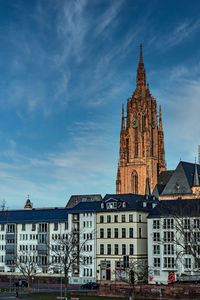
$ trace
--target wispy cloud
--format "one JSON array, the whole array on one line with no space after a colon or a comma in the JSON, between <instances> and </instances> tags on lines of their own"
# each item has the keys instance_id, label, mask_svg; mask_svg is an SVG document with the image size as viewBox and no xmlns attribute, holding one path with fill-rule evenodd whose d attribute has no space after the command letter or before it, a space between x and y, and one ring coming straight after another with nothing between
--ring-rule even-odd
<instances>
[{"instance_id":1,"label":"wispy cloud","mask_svg":"<svg viewBox=\"0 0 200 300\"><path fill-rule=\"evenodd\" d=\"M185 20L180 23L175 27L171 30L169 30L169 33L160 39L159 40L159 47L166 50L168 48L173 47L181 43L187 41L185 40L191 39L193 34L195 34L200 27L200 21L199 19L197 20Z\"/></svg>"}]
</instances>

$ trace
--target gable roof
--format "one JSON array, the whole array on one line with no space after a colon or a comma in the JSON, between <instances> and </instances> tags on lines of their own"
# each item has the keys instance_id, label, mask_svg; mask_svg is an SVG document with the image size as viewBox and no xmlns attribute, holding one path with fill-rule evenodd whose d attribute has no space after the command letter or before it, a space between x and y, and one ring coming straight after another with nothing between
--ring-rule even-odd
<instances>
[{"instance_id":1,"label":"gable roof","mask_svg":"<svg viewBox=\"0 0 200 300\"><path fill-rule=\"evenodd\" d=\"M21 210L11 210L1 211L0 214L0 223L26 223L47 222L64 222L68 221L68 215L69 209L63 208L49 208L45 209L35 209L25 210L27 209Z\"/></svg>"},{"instance_id":2,"label":"gable roof","mask_svg":"<svg viewBox=\"0 0 200 300\"><path fill-rule=\"evenodd\" d=\"M191 189L193 185L195 170L195 165L196 164L187 162L181 161L180 161L178 165L174 171L165 171L161 173L158 179L158 183L155 187L153 193L156 197L162 196L173 195L192 195L192 191ZM200 178L200 165L196 165L196 169L198 178Z\"/></svg>"},{"instance_id":3,"label":"gable roof","mask_svg":"<svg viewBox=\"0 0 200 300\"><path fill-rule=\"evenodd\" d=\"M157 197L161 194L169 180L173 174L174 172L174 170L168 170L161 172L161 173L158 178L158 182L155 187L152 193L154 195Z\"/></svg>"},{"instance_id":4,"label":"gable roof","mask_svg":"<svg viewBox=\"0 0 200 300\"><path fill-rule=\"evenodd\" d=\"M152 209L147 218L173 217L199 217L200 215L200 199L178 199L174 200L160 200L156 207Z\"/></svg>"}]
</instances>

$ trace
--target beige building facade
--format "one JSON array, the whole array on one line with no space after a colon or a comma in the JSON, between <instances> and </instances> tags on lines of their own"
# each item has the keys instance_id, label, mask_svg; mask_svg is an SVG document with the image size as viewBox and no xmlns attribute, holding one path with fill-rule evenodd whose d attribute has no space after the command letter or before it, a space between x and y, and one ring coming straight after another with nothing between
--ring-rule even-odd
<instances>
[{"instance_id":1,"label":"beige building facade","mask_svg":"<svg viewBox=\"0 0 200 300\"><path fill-rule=\"evenodd\" d=\"M128 278L129 266L138 262L142 262L145 264L147 261L147 216L149 212L149 208L152 207L152 198L150 197L145 198L145 196L130 194L125 194L121 195L106 195L101 205L101 209L97 212L96 219L96 249L97 281L119 281L124 280L125 277Z\"/></svg>"}]
</instances>

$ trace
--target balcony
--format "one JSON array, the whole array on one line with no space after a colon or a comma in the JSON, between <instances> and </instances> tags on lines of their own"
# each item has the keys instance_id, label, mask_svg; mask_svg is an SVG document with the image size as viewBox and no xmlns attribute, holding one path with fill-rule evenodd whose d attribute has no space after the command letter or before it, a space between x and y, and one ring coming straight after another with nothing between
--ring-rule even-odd
<instances>
[{"instance_id":1,"label":"balcony","mask_svg":"<svg viewBox=\"0 0 200 300\"><path fill-rule=\"evenodd\" d=\"M5 237L7 241L8 240L15 240L15 233L13 233L7 232Z\"/></svg>"},{"instance_id":2,"label":"balcony","mask_svg":"<svg viewBox=\"0 0 200 300\"><path fill-rule=\"evenodd\" d=\"M38 244L38 255L46 255L48 250L48 248L46 244Z\"/></svg>"},{"instance_id":3,"label":"balcony","mask_svg":"<svg viewBox=\"0 0 200 300\"><path fill-rule=\"evenodd\" d=\"M15 265L15 258L14 254L6 254L5 259L5 261L6 265L11 266Z\"/></svg>"},{"instance_id":4,"label":"balcony","mask_svg":"<svg viewBox=\"0 0 200 300\"><path fill-rule=\"evenodd\" d=\"M7 244L6 247L6 254L15 254L15 244Z\"/></svg>"}]
</instances>

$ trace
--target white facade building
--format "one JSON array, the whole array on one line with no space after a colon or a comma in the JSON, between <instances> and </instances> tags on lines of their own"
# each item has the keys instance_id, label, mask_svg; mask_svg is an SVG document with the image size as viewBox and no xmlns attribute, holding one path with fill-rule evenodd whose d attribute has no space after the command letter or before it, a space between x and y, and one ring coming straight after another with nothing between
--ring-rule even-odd
<instances>
[{"instance_id":1,"label":"white facade building","mask_svg":"<svg viewBox=\"0 0 200 300\"><path fill-rule=\"evenodd\" d=\"M83 284L87 282L96 282L96 215L95 211L96 207L100 205L100 202L95 201L93 202L81 202L70 211L68 218L69 222L69 226L72 226L71 229L79 232L79 251L80 255L79 260L79 268L74 270L71 278L70 279L70 283L75 284Z\"/></svg>"},{"instance_id":2,"label":"white facade building","mask_svg":"<svg viewBox=\"0 0 200 300\"><path fill-rule=\"evenodd\" d=\"M179 280L187 281L187 278L193 278L195 282L195 276L200 276L200 203L200 199L189 199L187 200L164 200L159 203L156 208L152 210L148 217L148 255L149 277L149 284L161 283L166 284Z\"/></svg>"}]
</instances>

